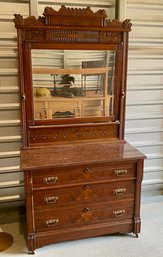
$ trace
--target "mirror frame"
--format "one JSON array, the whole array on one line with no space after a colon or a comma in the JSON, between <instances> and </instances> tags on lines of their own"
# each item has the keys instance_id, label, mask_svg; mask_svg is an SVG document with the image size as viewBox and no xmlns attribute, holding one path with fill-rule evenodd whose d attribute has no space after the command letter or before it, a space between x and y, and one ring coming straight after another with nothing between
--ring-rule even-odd
<instances>
[{"instance_id":1,"label":"mirror frame","mask_svg":"<svg viewBox=\"0 0 163 257\"><path fill-rule=\"evenodd\" d=\"M56 11L50 7L46 7L42 16L37 19L32 16L24 18L19 14L15 14L14 22L17 29L18 40L19 73L21 104L21 114L22 126L23 146L31 146L44 143L46 144L65 141L106 138L107 139L124 139L124 133L125 105L126 83L128 42L128 33L131 29L131 24L129 19L122 22L115 20L112 21L108 20L105 10L100 10L94 13L89 6L85 9L69 8L61 5L60 11ZM69 50L73 49L80 50L117 50L116 58L114 104L113 108L114 112L112 116L84 118L70 118L46 120L34 120L34 113L33 89L31 49L58 49Z\"/></svg>"}]
</instances>

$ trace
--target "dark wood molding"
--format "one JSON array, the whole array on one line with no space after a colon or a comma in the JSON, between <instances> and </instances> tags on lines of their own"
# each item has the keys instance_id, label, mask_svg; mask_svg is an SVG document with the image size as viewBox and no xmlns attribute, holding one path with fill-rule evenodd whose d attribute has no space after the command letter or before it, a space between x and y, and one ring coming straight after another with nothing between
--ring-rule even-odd
<instances>
[{"instance_id":1,"label":"dark wood molding","mask_svg":"<svg viewBox=\"0 0 163 257\"><path fill-rule=\"evenodd\" d=\"M90 7L84 8L83 9L79 8L73 8L65 7L63 4L60 9L57 11L55 10L51 7L47 7L44 9L43 16L39 16L38 20L33 16L32 16L25 18L19 14L14 14L15 18L13 20L17 28L23 26L24 28L27 26L44 27L48 28L49 26L68 27L82 27L86 28L89 27L93 29L95 27L100 29L101 28L112 28L123 31L130 31L132 25L129 19L126 19L126 20L122 22L117 20L112 20L108 19L107 15L105 10L98 10L97 12L93 12ZM79 18L80 15L80 20Z\"/></svg>"}]
</instances>

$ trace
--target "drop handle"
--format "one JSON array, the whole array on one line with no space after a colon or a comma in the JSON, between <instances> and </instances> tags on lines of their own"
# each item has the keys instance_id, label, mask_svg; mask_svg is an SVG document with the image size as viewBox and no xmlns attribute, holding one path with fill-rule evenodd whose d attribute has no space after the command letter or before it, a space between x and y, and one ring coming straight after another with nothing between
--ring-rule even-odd
<instances>
[{"instance_id":1,"label":"drop handle","mask_svg":"<svg viewBox=\"0 0 163 257\"><path fill-rule=\"evenodd\" d=\"M43 182L46 184L55 184L57 182L58 178L59 177L47 177L43 179Z\"/></svg>"},{"instance_id":2,"label":"drop handle","mask_svg":"<svg viewBox=\"0 0 163 257\"><path fill-rule=\"evenodd\" d=\"M58 196L51 196L49 197L45 197L44 200L46 203L47 204L55 204L57 202L58 198Z\"/></svg>"},{"instance_id":3,"label":"drop handle","mask_svg":"<svg viewBox=\"0 0 163 257\"><path fill-rule=\"evenodd\" d=\"M125 176L127 174L127 170L126 169L122 170L124 169L118 169L120 170L115 170L114 173L116 176Z\"/></svg>"},{"instance_id":4,"label":"drop handle","mask_svg":"<svg viewBox=\"0 0 163 257\"><path fill-rule=\"evenodd\" d=\"M123 194L126 193L126 188L116 188L118 189L114 189L114 193L117 195Z\"/></svg>"},{"instance_id":5,"label":"drop handle","mask_svg":"<svg viewBox=\"0 0 163 257\"><path fill-rule=\"evenodd\" d=\"M120 210L116 211L113 211L113 216L115 217L119 217L124 215L125 214L125 210Z\"/></svg>"},{"instance_id":6,"label":"drop handle","mask_svg":"<svg viewBox=\"0 0 163 257\"><path fill-rule=\"evenodd\" d=\"M45 221L46 226L48 227L57 226L58 222L59 224L59 219L53 219Z\"/></svg>"}]
</instances>

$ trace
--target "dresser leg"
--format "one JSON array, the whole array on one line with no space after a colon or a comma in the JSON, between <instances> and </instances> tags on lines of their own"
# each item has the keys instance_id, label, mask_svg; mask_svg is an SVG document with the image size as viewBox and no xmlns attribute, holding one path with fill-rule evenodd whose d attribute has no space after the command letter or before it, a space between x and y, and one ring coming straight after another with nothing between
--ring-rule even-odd
<instances>
[{"instance_id":1,"label":"dresser leg","mask_svg":"<svg viewBox=\"0 0 163 257\"><path fill-rule=\"evenodd\" d=\"M28 254L33 254L34 256L35 252L36 251L28 251Z\"/></svg>"},{"instance_id":2,"label":"dresser leg","mask_svg":"<svg viewBox=\"0 0 163 257\"><path fill-rule=\"evenodd\" d=\"M138 233L134 233L137 239L139 237Z\"/></svg>"},{"instance_id":3,"label":"dresser leg","mask_svg":"<svg viewBox=\"0 0 163 257\"><path fill-rule=\"evenodd\" d=\"M140 217L139 216L138 218L134 218L134 228L133 232L136 236L137 238L139 233L140 233L141 221Z\"/></svg>"},{"instance_id":4,"label":"dresser leg","mask_svg":"<svg viewBox=\"0 0 163 257\"><path fill-rule=\"evenodd\" d=\"M32 233L28 234L28 253L31 254L35 254L35 247L36 249L35 245L36 247L35 240L36 240L35 233Z\"/></svg>"}]
</instances>

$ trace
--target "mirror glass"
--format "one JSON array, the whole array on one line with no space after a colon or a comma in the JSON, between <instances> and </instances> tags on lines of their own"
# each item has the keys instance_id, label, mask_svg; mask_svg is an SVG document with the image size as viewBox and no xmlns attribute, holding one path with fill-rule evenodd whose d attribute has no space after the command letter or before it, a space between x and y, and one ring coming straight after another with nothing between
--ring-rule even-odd
<instances>
[{"instance_id":1,"label":"mirror glass","mask_svg":"<svg viewBox=\"0 0 163 257\"><path fill-rule=\"evenodd\" d=\"M32 76L33 84L34 106L34 116L35 120L65 118L79 118L98 117L109 116L113 114L114 96L114 81L115 65L116 51L104 50L44 50L32 49Z\"/></svg>"}]
</instances>

